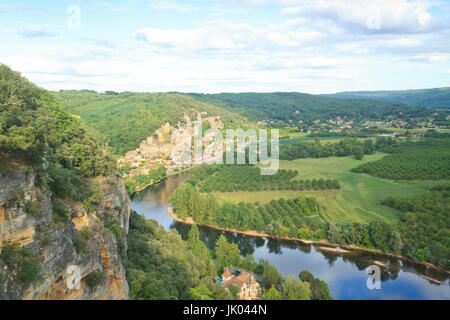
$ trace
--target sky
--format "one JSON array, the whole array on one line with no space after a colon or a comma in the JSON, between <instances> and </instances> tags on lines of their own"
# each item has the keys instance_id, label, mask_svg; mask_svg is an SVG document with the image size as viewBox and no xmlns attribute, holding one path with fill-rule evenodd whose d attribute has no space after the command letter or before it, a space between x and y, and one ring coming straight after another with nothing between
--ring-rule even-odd
<instances>
[{"instance_id":1,"label":"sky","mask_svg":"<svg viewBox=\"0 0 450 320\"><path fill-rule=\"evenodd\" d=\"M0 63L6 64L40 86L50 90L71 89L159 92L173 91L214 93L221 92L255 92L296 91L316 94L363 90L392 90L443 87L450 87L450 0L200 0L185 1L169 0L50 0L10 1L0 0Z\"/></svg>"}]
</instances>

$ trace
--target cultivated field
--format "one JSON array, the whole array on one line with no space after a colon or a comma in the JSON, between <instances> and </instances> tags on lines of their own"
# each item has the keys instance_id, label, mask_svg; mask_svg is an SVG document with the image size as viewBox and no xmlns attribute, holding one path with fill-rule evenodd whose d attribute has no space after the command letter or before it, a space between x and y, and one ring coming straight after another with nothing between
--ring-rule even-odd
<instances>
[{"instance_id":1,"label":"cultivated field","mask_svg":"<svg viewBox=\"0 0 450 320\"><path fill-rule=\"evenodd\" d=\"M286 198L293 198L300 194L306 196L314 196L322 206L322 215L324 219L333 221L337 223L344 223L355 222L366 223L380 218L386 221L395 221L399 219L400 211L380 205L380 201L390 196L413 196L424 192L431 186L440 182L438 181L393 181L361 174L351 173L350 169L357 166L361 163L380 159L385 154L378 153L373 155L365 156L361 162L350 157L310 159L299 159L291 161L280 161L280 169L296 169L300 173L293 179L338 179L342 190L316 191L291 191L287 190L273 191L248 192L214 193L219 201L233 203L258 201L262 204L273 199Z\"/></svg>"}]
</instances>

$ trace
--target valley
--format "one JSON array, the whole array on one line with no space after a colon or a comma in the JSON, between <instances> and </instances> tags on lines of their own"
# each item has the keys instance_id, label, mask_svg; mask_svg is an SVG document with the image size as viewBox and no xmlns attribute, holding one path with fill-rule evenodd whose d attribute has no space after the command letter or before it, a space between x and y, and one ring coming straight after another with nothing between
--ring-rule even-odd
<instances>
[{"instance_id":1,"label":"valley","mask_svg":"<svg viewBox=\"0 0 450 320\"><path fill-rule=\"evenodd\" d=\"M0 265L6 273L0 275L0 296L5 299L231 299L380 299L395 294L405 299L449 298L449 196L448 111L427 109L395 102L327 97L295 93L276 93L206 94L69 91L49 92L38 88L4 65L0 71L0 102L3 106L0 154L2 187L0 191ZM174 161L172 151L185 137L194 135L192 124L195 120L202 123L202 132L216 128L223 136L227 129L280 130L279 169L274 175L261 175L261 165L179 164ZM383 285L389 288L380 295L359 287L365 280L365 270L371 263L382 267ZM68 276L64 271L71 263L82 267L82 288L74 292L63 286ZM239 285L235 288L219 281L229 266L258 276L241 282L237 270L230 277ZM352 275L347 279L338 279L342 269ZM55 257L58 246L65 248L63 256ZM252 286L252 295L243 294L247 284ZM211 142L202 140L201 147L206 150ZM249 156L249 145L244 145L247 161ZM343 286L352 288L347 294L342 293Z\"/></svg>"}]
</instances>

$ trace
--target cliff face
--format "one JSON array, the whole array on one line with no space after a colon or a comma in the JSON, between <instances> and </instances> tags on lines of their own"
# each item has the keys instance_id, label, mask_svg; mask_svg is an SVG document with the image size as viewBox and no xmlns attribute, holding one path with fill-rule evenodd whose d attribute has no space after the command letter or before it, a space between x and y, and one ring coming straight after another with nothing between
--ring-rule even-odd
<instances>
[{"instance_id":1,"label":"cliff face","mask_svg":"<svg viewBox=\"0 0 450 320\"><path fill-rule=\"evenodd\" d=\"M152 134L142 141L137 149L128 151L125 156L118 159L119 164L127 164L133 168L125 177L130 177L142 174L148 174L150 170L156 169L161 163L169 172L180 165L175 163L170 159L173 149L177 144L181 143L187 134L193 135L194 131L193 123L188 115L184 115L185 124L177 123L174 127L168 122L163 125ZM201 122L208 123L210 128L215 129L222 129L224 125L219 116L201 117L206 115L206 111L201 113L197 113L197 117L196 121ZM178 133L173 135L176 130Z\"/></svg>"},{"instance_id":2,"label":"cliff face","mask_svg":"<svg viewBox=\"0 0 450 320\"><path fill-rule=\"evenodd\" d=\"M114 175L95 178L103 188L103 200L95 206L94 210L88 213L80 203L68 202L69 220L63 223L55 221L52 215L54 211L51 199L51 193L46 187L38 186L36 172L20 169L11 174L0 176L0 249L6 245L17 244L39 258L42 268L39 279L30 285L19 280L17 270L11 270L4 261L0 260L0 288L4 288L0 295L0 299L128 299L128 286L119 251L126 252L126 243L125 236L127 232L130 212L130 200L127 194L122 180ZM71 274L67 273L69 265L78 267L81 273L81 280L79 288L69 289L68 283ZM93 284L88 281L89 277L96 273L103 273L103 277ZM120 231L114 233L107 229L108 224L118 226Z\"/></svg>"}]
</instances>

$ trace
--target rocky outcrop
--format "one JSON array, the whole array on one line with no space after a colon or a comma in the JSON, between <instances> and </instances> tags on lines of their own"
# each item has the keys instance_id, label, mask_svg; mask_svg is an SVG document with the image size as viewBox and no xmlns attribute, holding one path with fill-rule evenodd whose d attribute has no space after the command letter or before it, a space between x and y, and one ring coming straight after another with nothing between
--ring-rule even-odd
<instances>
[{"instance_id":1,"label":"rocky outcrop","mask_svg":"<svg viewBox=\"0 0 450 320\"><path fill-rule=\"evenodd\" d=\"M125 178L143 174L144 175L157 168L162 164L168 171L182 167L171 160L172 152L173 148L180 143L184 139L186 134L193 135L193 123L188 115L185 113L184 118L185 123L178 123L172 126L169 121L156 130L153 135L149 136L140 143L139 147L134 150L128 151L125 156L118 159L119 166L126 164L132 169L129 173L125 174ZM225 126L219 116L214 116L206 117L207 112L197 113L197 122L209 123L209 127L213 129L221 129Z\"/></svg>"},{"instance_id":2,"label":"rocky outcrop","mask_svg":"<svg viewBox=\"0 0 450 320\"><path fill-rule=\"evenodd\" d=\"M40 260L42 268L40 279L29 285L18 280L17 270L9 270L6 264L0 258L0 271L1 275L0 298L7 299L128 299L128 286L118 247L122 247L122 252L126 252L126 241L125 236L128 231L128 224L130 213L130 200L127 194L122 180L115 176L95 178L103 187L104 198L95 208L94 212L88 213L80 203L68 202L71 219L63 223L55 221L52 216L53 211L50 191L44 186L36 186L36 172L29 172L24 169L7 176L0 176L0 249L9 244L17 244L30 252ZM79 288L67 285L72 274L67 272L70 266L75 266L80 272ZM121 230L121 240L109 230L105 221L119 225ZM102 273L103 277L93 285L86 280L95 273Z\"/></svg>"}]
</instances>

